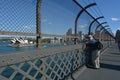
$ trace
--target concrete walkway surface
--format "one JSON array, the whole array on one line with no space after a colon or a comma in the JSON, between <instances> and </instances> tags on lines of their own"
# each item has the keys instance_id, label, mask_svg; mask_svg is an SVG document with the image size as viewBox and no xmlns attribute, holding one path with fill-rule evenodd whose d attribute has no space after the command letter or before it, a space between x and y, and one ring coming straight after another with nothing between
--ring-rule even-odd
<instances>
[{"instance_id":1,"label":"concrete walkway surface","mask_svg":"<svg viewBox=\"0 0 120 80\"><path fill-rule=\"evenodd\" d=\"M115 44L109 47L109 48L105 50L103 54L102 54L100 58L100 62L101 68L97 70L96 69L86 68L79 76L76 80L120 80L120 53L118 49L117 44Z\"/></svg>"}]
</instances>

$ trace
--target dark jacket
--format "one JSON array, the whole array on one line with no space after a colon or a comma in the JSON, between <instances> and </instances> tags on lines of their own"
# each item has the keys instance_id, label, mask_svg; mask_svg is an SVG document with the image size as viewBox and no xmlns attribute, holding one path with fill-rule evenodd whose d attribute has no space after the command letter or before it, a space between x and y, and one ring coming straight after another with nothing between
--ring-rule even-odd
<instances>
[{"instance_id":1,"label":"dark jacket","mask_svg":"<svg viewBox=\"0 0 120 80\"><path fill-rule=\"evenodd\" d=\"M85 45L87 46L85 47L89 48L87 50L91 52L92 51L97 50L96 44L94 43L89 43Z\"/></svg>"}]
</instances>

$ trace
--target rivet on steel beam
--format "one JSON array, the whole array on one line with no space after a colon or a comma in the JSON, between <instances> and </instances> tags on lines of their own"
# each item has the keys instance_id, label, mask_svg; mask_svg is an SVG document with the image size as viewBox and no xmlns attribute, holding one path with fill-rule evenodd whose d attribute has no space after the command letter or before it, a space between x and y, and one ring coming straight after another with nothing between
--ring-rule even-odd
<instances>
[{"instance_id":1,"label":"rivet on steel beam","mask_svg":"<svg viewBox=\"0 0 120 80\"><path fill-rule=\"evenodd\" d=\"M29 56L28 56L29 58L31 57Z\"/></svg>"},{"instance_id":2,"label":"rivet on steel beam","mask_svg":"<svg viewBox=\"0 0 120 80\"><path fill-rule=\"evenodd\" d=\"M25 58L23 55L22 58Z\"/></svg>"},{"instance_id":3,"label":"rivet on steel beam","mask_svg":"<svg viewBox=\"0 0 120 80\"><path fill-rule=\"evenodd\" d=\"M13 60L13 58L9 59L12 60Z\"/></svg>"},{"instance_id":4,"label":"rivet on steel beam","mask_svg":"<svg viewBox=\"0 0 120 80\"><path fill-rule=\"evenodd\" d=\"M26 72L25 76L26 78L28 74Z\"/></svg>"},{"instance_id":5,"label":"rivet on steel beam","mask_svg":"<svg viewBox=\"0 0 120 80\"><path fill-rule=\"evenodd\" d=\"M5 62L5 60L2 60L2 62Z\"/></svg>"},{"instance_id":6,"label":"rivet on steel beam","mask_svg":"<svg viewBox=\"0 0 120 80\"><path fill-rule=\"evenodd\" d=\"M41 72L43 69L43 67L41 67Z\"/></svg>"},{"instance_id":7,"label":"rivet on steel beam","mask_svg":"<svg viewBox=\"0 0 120 80\"><path fill-rule=\"evenodd\" d=\"M27 60L28 60L28 58L24 58Z\"/></svg>"},{"instance_id":8,"label":"rivet on steel beam","mask_svg":"<svg viewBox=\"0 0 120 80\"><path fill-rule=\"evenodd\" d=\"M8 65L10 62L7 62Z\"/></svg>"},{"instance_id":9,"label":"rivet on steel beam","mask_svg":"<svg viewBox=\"0 0 120 80\"><path fill-rule=\"evenodd\" d=\"M36 54L36 56L39 56L39 54Z\"/></svg>"},{"instance_id":10,"label":"rivet on steel beam","mask_svg":"<svg viewBox=\"0 0 120 80\"><path fill-rule=\"evenodd\" d=\"M35 65L32 64L31 66L33 67Z\"/></svg>"}]
</instances>

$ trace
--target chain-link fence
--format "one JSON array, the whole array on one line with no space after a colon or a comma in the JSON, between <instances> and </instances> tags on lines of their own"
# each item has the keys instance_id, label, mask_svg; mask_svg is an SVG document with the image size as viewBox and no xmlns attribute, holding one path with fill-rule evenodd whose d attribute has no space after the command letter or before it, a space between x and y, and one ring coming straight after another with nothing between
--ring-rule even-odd
<instances>
[{"instance_id":1,"label":"chain-link fence","mask_svg":"<svg viewBox=\"0 0 120 80\"><path fill-rule=\"evenodd\" d=\"M20 47L24 50L23 46L31 49L31 46L34 50L37 45L38 48L45 47L47 43L47 47L55 46L67 45L74 44L75 42L75 38L77 38L77 40L80 44L84 38L87 33L88 35L89 29L89 27L90 23L95 19L89 15L88 12L84 11L83 12L78 18L77 24L75 22L77 16L83 8L82 8L78 5L79 3L76 4L77 1L75 0L64 0L66 1L60 0L0 0L0 48L1 46L0 50L4 52L4 51L8 51L10 49L12 52L12 49L16 51L16 47ZM96 34L95 29L99 23L96 21L94 25L92 25L92 27L91 32L95 34ZM75 25L77 25L77 29L78 30L75 30ZM96 31L99 32L99 27ZM33 47L34 45L34 49Z\"/></svg>"},{"instance_id":2,"label":"chain-link fence","mask_svg":"<svg viewBox=\"0 0 120 80\"><path fill-rule=\"evenodd\" d=\"M12 0L13 1L7 0L1 0L0 3L0 25L0 46L3 47L3 45L6 50L8 46L16 47L35 46L40 47L42 41L42 46L45 47L44 43L45 44L54 44L55 46L58 44L60 45L65 43L74 44L73 40L74 40L74 31L74 20L76 16L76 15L80 9L72 0L70 1L63 1L55 0L57 1L51 0ZM71 3L67 5L66 4L67 2ZM5 49L3 52L6 51ZM71 40L72 37L72 42ZM68 40L70 41L65 41ZM6 44L8 45L5 45ZM2 48L1 49L2 51Z\"/></svg>"},{"instance_id":3,"label":"chain-link fence","mask_svg":"<svg viewBox=\"0 0 120 80\"><path fill-rule=\"evenodd\" d=\"M36 28L36 2L38 1L34 0L1 0L0 3L0 46L4 46L4 48L7 48L9 46L15 46L13 47L22 46L29 46L33 45L34 42L35 44ZM19 43L22 43L20 46ZM4 45L6 44L8 43L8 45Z\"/></svg>"}]
</instances>

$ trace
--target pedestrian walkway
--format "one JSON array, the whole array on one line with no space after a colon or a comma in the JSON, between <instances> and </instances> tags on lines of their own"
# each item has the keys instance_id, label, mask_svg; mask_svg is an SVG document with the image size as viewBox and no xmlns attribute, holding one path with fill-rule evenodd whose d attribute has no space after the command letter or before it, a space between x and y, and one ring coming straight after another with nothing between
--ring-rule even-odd
<instances>
[{"instance_id":1,"label":"pedestrian walkway","mask_svg":"<svg viewBox=\"0 0 120 80\"><path fill-rule=\"evenodd\" d=\"M120 80L120 52L118 51L117 44L113 45L110 47L105 51L104 52L101 56L100 58L101 68L97 70L95 69L86 68L79 76L77 79L78 80Z\"/></svg>"}]
</instances>

